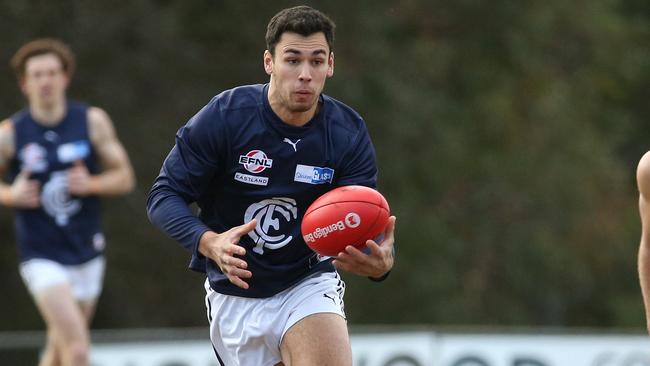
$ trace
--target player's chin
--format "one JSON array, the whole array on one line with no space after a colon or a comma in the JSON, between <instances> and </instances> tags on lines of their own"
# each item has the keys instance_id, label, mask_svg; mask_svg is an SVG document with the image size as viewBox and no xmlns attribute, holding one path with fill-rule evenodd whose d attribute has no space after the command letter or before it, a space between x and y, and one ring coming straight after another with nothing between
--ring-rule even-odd
<instances>
[{"instance_id":1,"label":"player's chin","mask_svg":"<svg viewBox=\"0 0 650 366\"><path fill-rule=\"evenodd\" d=\"M310 111L313 105L314 104L302 103L294 103L291 107L291 111L294 112L300 113Z\"/></svg>"},{"instance_id":2,"label":"player's chin","mask_svg":"<svg viewBox=\"0 0 650 366\"><path fill-rule=\"evenodd\" d=\"M315 96L314 98L312 94L308 96L298 97L294 99L292 105L290 106L292 111L297 112L306 112L313 108L314 105L316 101Z\"/></svg>"}]
</instances>

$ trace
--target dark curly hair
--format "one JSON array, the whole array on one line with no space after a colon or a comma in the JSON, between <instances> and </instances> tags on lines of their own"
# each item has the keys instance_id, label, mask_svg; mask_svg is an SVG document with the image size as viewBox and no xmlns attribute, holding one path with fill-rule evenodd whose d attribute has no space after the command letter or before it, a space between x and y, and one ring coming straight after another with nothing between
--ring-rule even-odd
<instances>
[{"instance_id":1,"label":"dark curly hair","mask_svg":"<svg viewBox=\"0 0 650 366\"><path fill-rule=\"evenodd\" d=\"M323 13L305 5L284 9L278 13L269 21L265 38L268 51L274 56L275 48L280 39L282 34L286 32L291 32L306 36L319 32L323 32L331 52L333 47L335 25L333 21Z\"/></svg>"}]
</instances>

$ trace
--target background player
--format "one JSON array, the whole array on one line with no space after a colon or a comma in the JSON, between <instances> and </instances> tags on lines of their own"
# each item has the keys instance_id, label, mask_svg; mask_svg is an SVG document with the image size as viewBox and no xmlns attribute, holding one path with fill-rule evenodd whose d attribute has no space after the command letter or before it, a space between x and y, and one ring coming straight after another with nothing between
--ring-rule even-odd
<instances>
[{"instance_id":1,"label":"background player","mask_svg":"<svg viewBox=\"0 0 650 366\"><path fill-rule=\"evenodd\" d=\"M334 260L318 256L305 245L300 234L300 219L312 201L337 186L357 184L375 187L377 173L374 150L363 121L357 113L342 103L321 93L326 81L334 72L334 23L321 12L305 6L282 10L269 21L266 37L267 47L263 59L265 72L270 76L269 84L244 86L220 93L178 132L175 145L166 159L149 196L148 207L150 220L193 252L190 268L207 273L206 299L213 343L220 365L351 365L352 360L343 306L344 285L333 266L376 279L384 278L392 267L395 220L392 216L381 245L368 240L369 255L350 246ZM187 207L195 201L201 209L198 219Z\"/></svg>"},{"instance_id":2,"label":"background player","mask_svg":"<svg viewBox=\"0 0 650 366\"><path fill-rule=\"evenodd\" d=\"M47 326L47 344L39 365L88 365L89 341L89 326L102 285L105 261L102 254L105 244L100 222L100 210L98 197L128 193L134 187L134 174L125 150L117 138L110 118L103 110L67 100L66 91L74 71L74 55L66 45L56 39L39 39L26 44L16 52L11 61L21 89L28 101L28 107L0 123L0 173L3 177L8 171L9 184L0 181L0 203L15 209L15 223L20 262L20 272Z\"/></svg>"}]
</instances>

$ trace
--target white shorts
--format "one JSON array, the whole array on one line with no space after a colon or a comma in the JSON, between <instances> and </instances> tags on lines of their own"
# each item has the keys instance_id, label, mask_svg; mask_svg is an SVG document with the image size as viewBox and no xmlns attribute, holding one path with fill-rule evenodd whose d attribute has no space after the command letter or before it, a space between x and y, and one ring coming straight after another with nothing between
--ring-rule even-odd
<instances>
[{"instance_id":1,"label":"white shorts","mask_svg":"<svg viewBox=\"0 0 650 366\"><path fill-rule=\"evenodd\" d=\"M67 284L71 287L74 297L80 301L88 301L97 299L101 293L105 268L105 259L102 255L80 265L64 265L51 260L39 258L32 259L21 263L19 268L21 276L30 293L34 296L45 289L54 285Z\"/></svg>"},{"instance_id":2,"label":"white shorts","mask_svg":"<svg viewBox=\"0 0 650 366\"><path fill-rule=\"evenodd\" d=\"M226 295L215 292L211 289L207 280L205 281L207 315L210 322L210 337L220 365L231 366L271 366L281 362L280 345L284 335L290 327L307 316L318 313L335 313L345 318L343 298L346 285L336 272L322 272L306 278L294 286L268 298L248 298Z\"/></svg>"}]
</instances>

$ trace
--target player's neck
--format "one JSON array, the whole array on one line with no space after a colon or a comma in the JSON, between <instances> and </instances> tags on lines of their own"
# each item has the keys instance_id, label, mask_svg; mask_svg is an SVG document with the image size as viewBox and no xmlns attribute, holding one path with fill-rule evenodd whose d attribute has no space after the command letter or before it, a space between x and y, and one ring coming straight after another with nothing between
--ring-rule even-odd
<instances>
[{"instance_id":1,"label":"player's neck","mask_svg":"<svg viewBox=\"0 0 650 366\"><path fill-rule=\"evenodd\" d=\"M33 119L38 123L45 126L54 126L60 123L63 119L65 115L66 111L66 106L65 99L57 102L51 103L44 103L34 102L30 103L30 112Z\"/></svg>"},{"instance_id":2,"label":"player's neck","mask_svg":"<svg viewBox=\"0 0 650 366\"><path fill-rule=\"evenodd\" d=\"M292 126L299 127L303 126L312 119L317 112L319 107L319 103L316 103L310 110L303 112L293 112L284 107L281 103L275 104L270 101L271 108L274 112L281 120L287 124Z\"/></svg>"}]
</instances>

